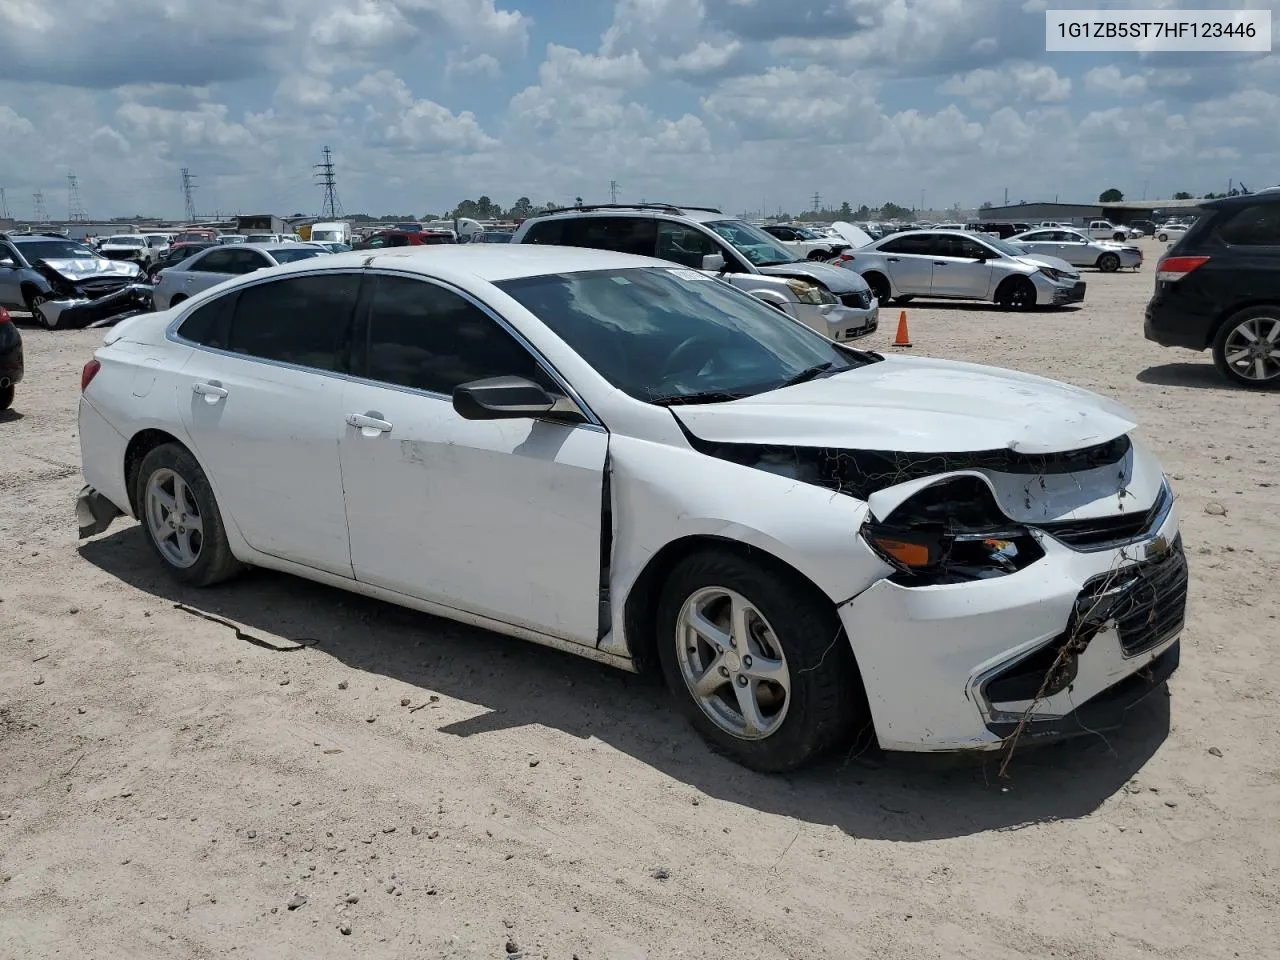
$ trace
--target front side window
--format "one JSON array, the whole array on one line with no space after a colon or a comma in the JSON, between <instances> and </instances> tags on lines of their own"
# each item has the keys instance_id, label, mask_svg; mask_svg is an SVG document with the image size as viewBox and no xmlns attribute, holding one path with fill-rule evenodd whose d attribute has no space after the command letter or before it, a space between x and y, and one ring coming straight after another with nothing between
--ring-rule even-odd
<instances>
[{"instance_id":1,"label":"front side window","mask_svg":"<svg viewBox=\"0 0 1280 960\"><path fill-rule=\"evenodd\" d=\"M774 238L764 231L740 220L710 221L705 226L727 241L751 263L756 266L769 266L795 262L797 258Z\"/></svg>"},{"instance_id":2,"label":"front side window","mask_svg":"<svg viewBox=\"0 0 1280 960\"><path fill-rule=\"evenodd\" d=\"M711 277L682 268L651 267L566 273L502 281L496 285L526 308L609 382L638 400L668 403L726 400L774 389L797 376L837 372L867 362L864 356L839 347L757 299Z\"/></svg>"},{"instance_id":3,"label":"front side window","mask_svg":"<svg viewBox=\"0 0 1280 960\"><path fill-rule=\"evenodd\" d=\"M523 376L551 389L558 389L530 352L482 310L455 292L424 280L380 274L376 278L365 341L357 352L356 369L371 380L450 396L457 386L474 380L503 376Z\"/></svg>"},{"instance_id":4,"label":"front side window","mask_svg":"<svg viewBox=\"0 0 1280 960\"><path fill-rule=\"evenodd\" d=\"M284 278L243 288L238 292L226 349L244 355L324 370L341 372L346 369L350 330L360 283L359 273L332 273Z\"/></svg>"},{"instance_id":5,"label":"front side window","mask_svg":"<svg viewBox=\"0 0 1280 960\"><path fill-rule=\"evenodd\" d=\"M668 221L659 221L657 225L657 258L666 260L696 269L702 269L703 257L711 255L724 255L723 251L715 240L698 230L680 223Z\"/></svg>"}]
</instances>

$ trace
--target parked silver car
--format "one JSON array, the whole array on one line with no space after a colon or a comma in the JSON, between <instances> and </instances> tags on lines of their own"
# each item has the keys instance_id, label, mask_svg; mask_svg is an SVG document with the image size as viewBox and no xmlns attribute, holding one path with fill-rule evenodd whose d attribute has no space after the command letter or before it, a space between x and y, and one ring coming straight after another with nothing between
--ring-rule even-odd
<instances>
[{"instance_id":1,"label":"parked silver car","mask_svg":"<svg viewBox=\"0 0 1280 960\"><path fill-rule=\"evenodd\" d=\"M152 294L156 310L165 310L197 293L233 277L253 272L259 269L328 254L323 248L295 243L266 245L247 244L223 245L209 248L161 272Z\"/></svg>"},{"instance_id":2,"label":"parked silver car","mask_svg":"<svg viewBox=\"0 0 1280 960\"><path fill-rule=\"evenodd\" d=\"M880 303L908 301L916 297L985 300L1013 309L1068 304L1083 301L1086 286L1076 269L1058 258L1029 253L1000 239L966 231L907 231L841 254L835 262L862 275Z\"/></svg>"},{"instance_id":3,"label":"parked silver car","mask_svg":"<svg viewBox=\"0 0 1280 960\"><path fill-rule=\"evenodd\" d=\"M1139 247L1107 240L1095 240L1074 229L1057 228L1035 230L1010 237L1007 242L1014 244L1032 254L1043 254L1059 258L1073 265L1083 267L1094 267L1103 272L1114 272L1122 267L1137 269L1143 264L1143 253Z\"/></svg>"}]
</instances>

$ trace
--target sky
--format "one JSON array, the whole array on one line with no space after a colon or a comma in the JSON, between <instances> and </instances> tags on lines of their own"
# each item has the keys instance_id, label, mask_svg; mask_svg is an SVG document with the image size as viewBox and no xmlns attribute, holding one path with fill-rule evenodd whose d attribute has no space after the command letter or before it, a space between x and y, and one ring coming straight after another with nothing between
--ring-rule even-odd
<instances>
[{"instance_id":1,"label":"sky","mask_svg":"<svg viewBox=\"0 0 1280 960\"><path fill-rule=\"evenodd\" d=\"M1275 54L1045 53L1045 7L1121 8L1135 4L1031 0L62 0L0 1L0 181L11 216L31 218L36 190L55 219L69 216L68 174L74 172L88 217L182 215L181 168L193 172L198 213L319 213L323 194L312 178L324 145L332 148L341 203L348 213L435 213L484 194L507 207L522 195L541 203L608 202L614 180L619 198L717 206L728 211L803 211L818 192L824 205L897 203L937 210L1022 200L1094 201L1101 190L1116 186L1129 200L1225 190L1231 180L1256 188L1280 182L1280 58ZM1142 7L1271 7L1280 0L1144 0Z\"/></svg>"}]
</instances>

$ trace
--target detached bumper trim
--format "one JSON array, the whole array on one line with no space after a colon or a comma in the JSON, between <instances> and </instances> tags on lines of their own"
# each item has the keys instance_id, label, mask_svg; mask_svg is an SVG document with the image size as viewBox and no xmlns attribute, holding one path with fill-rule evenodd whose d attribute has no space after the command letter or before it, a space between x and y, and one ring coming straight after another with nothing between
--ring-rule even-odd
<instances>
[{"instance_id":1,"label":"detached bumper trim","mask_svg":"<svg viewBox=\"0 0 1280 960\"><path fill-rule=\"evenodd\" d=\"M76 515L79 527L79 538L84 539L104 532L116 517L122 516L121 511L107 498L90 486L86 485L81 490L76 501Z\"/></svg>"}]
</instances>

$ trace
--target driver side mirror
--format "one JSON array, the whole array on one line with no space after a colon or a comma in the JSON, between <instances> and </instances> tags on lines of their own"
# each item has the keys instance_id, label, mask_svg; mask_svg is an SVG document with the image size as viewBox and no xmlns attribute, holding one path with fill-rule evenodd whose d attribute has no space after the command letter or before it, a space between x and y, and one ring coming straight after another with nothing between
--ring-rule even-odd
<instances>
[{"instance_id":1,"label":"driver side mirror","mask_svg":"<svg viewBox=\"0 0 1280 960\"><path fill-rule=\"evenodd\" d=\"M452 399L454 409L463 419L474 420L522 419L549 417L571 423L584 422L586 418L574 402L568 398L550 393L538 384L524 377L505 376L472 381L455 387Z\"/></svg>"},{"instance_id":2,"label":"driver side mirror","mask_svg":"<svg viewBox=\"0 0 1280 960\"><path fill-rule=\"evenodd\" d=\"M723 270L726 265L726 261L723 255L719 254L713 254L709 255L704 255L702 259L702 269L705 271L712 271L717 272Z\"/></svg>"}]
</instances>

